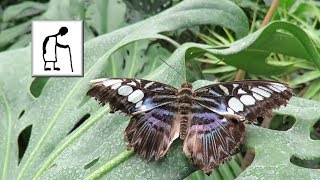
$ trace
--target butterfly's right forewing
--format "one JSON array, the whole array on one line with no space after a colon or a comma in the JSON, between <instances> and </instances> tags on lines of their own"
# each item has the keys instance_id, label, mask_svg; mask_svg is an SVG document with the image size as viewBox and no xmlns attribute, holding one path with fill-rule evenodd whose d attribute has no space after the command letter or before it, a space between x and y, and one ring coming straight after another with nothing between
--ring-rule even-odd
<instances>
[{"instance_id":1,"label":"butterfly's right forewing","mask_svg":"<svg viewBox=\"0 0 320 180\"><path fill-rule=\"evenodd\" d=\"M272 81L248 80L238 81L222 83L218 83L200 88L195 91L195 101L199 104L207 108L220 114L233 114L238 115L244 118L250 122L257 122L257 117L267 117L272 115L272 110L278 108L282 105L286 105L288 100L292 97L292 93L291 89L288 85Z\"/></svg>"}]
</instances>

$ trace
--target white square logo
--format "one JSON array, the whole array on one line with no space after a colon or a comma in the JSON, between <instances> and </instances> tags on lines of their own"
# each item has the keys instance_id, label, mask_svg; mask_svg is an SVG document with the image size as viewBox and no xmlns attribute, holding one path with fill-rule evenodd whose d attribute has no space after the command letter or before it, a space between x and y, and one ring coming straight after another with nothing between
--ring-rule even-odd
<instances>
[{"instance_id":1,"label":"white square logo","mask_svg":"<svg viewBox=\"0 0 320 180\"><path fill-rule=\"evenodd\" d=\"M82 21L73 20L71 21L55 21L50 20L46 21L33 21L32 24L32 76L83 76L83 25Z\"/></svg>"}]
</instances>

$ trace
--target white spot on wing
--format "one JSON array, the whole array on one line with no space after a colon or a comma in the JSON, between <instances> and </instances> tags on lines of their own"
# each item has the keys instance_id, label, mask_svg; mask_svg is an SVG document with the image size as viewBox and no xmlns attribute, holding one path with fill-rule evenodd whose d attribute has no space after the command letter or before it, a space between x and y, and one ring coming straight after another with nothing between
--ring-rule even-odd
<instances>
[{"instance_id":1,"label":"white spot on wing","mask_svg":"<svg viewBox=\"0 0 320 180\"><path fill-rule=\"evenodd\" d=\"M219 86L223 92L227 95L229 95L229 93L228 88L224 87L226 86L220 85Z\"/></svg>"},{"instance_id":2,"label":"white spot on wing","mask_svg":"<svg viewBox=\"0 0 320 180\"><path fill-rule=\"evenodd\" d=\"M235 88L239 86L239 84L233 84L234 89Z\"/></svg>"},{"instance_id":3,"label":"white spot on wing","mask_svg":"<svg viewBox=\"0 0 320 180\"><path fill-rule=\"evenodd\" d=\"M259 88L255 87L254 86L251 90L254 92L255 92L263 96L268 98L269 97L271 96L271 93L268 92Z\"/></svg>"},{"instance_id":4,"label":"white spot on wing","mask_svg":"<svg viewBox=\"0 0 320 180\"><path fill-rule=\"evenodd\" d=\"M272 83L272 86L280 90L281 91L283 91L287 89L288 88L283 85L278 83Z\"/></svg>"},{"instance_id":5,"label":"white spot on wing","mask_svg":"<svg viewBox=\"0 0 320 180\"><path fill-rule=\"evenodd\" d=\"M234 112L231 108L227 108L228 113L230 114L234 114Z\"/></svg>"},{"instance_id":6,"label":"white spot on wing","mask_svg":"<svg viewBox=\"0 0 320 180\"><path fill-rule=\"evenodd\" d=\"M107 87L113 85L117 83L121 83L123 81L119 79L110 79L105 81L102 83L105 87Z\"/></svg>"},{"instance_id":7,"label":"white spot on wing","mask_svg":"<svg viewBox=\"0 0 320 180\"><path fill-rule=\"evenodd\" d=\"M242 95L240 98L240 100L243 104L248 105L254 105L255 104L255 100L252 96L248 95Z\"/></svg>"},{"instance_id":8,"label":"white spot on wing","mask_svg":"<svg viewBox=\"0 0 320 180\"><path fill-rule=\"evenodd\" d=\"M128 97L128 101L133 103L137 103L138 101L142 100L143 96L144 98L144 94L141 90L137 89L139 90L136 90L129 95Z\"/></svg>"},{"instance_id":9,"label":"white spot on wing","mask_svg":"<svg viewBox=\"0 0 320 180\"><path fill-rule=\"evenodd\" d=\"M142 105L143 101L141 99L137 104L136 102L135 108L140 108Z\"/></svg>"},{"instance_id":10,"label":"white spot on wing","mask_svg":"<svg viewBox=\"0 0 320 180\"><path fill-rule=\"evenodd\" d=\"M133 92L133 88L130 86L125 85L121 86L118 90L118 94L124 96L126 96L132 93Z\"/></svg>"},{"instance_id":11,"label":"white spot on wing","mask_svg":"<svg viewBox=\"0 0 320 180\"><path fill-rule=\"evenodd\" d=\"M154 85L154 82L150 82L148 83L143 87L146 89L152 85L153 83Z\"/></svg>"},{"instance_id":12,"label":"white spot on wing","mask_svg":"<svg viewBox=\"0 0 320 180\"><path fill-rule=\"evenodd\" d=\"M113 84L111 87L111 89L115 89L114 90L118 89L121 85L122 83L120 81L119 83Z\"/></svg>"},{"instance_id":13,"label":"white spot on wing","mask_svg":"<svg viewBox=\"0 0 320 180\"><path fill-rule=\"evenodd\" d=\"M263 100L263 97L257 94L258 93L253 93L253 95L256 99L260 101L261 100Z\"/></svg>"},{"instance_id":14,"label":"white spot on wing","mask_svg":"<svg viewBox=\"0 0 320 180\"><path fill-rule=\"evenodd\" d=\"M238 94L247 94L247 92L246 92L241 88L238 89Z\"/></svg>"},{"instance_id":15,"label":"white spot on wing","mask_svg":"<svg viewBox=\"0 0 320 180\"><path fill-rule=\"evenodd\" d=\"M228 122L227 121L226 117L225 119L224 117L221 121L224 123Z\"/></svg>"},{"instance_id":16,"label":"white spot on wing","mask_svg":"<svg viewBox=\"0 0 320 180\"><path fill-rule=\"evenodd\" d=\"M133 81L129 83L126 83L129 85L136 86L136 83Z\"/></svg>"},{"instance_id":17,"label":"white spot on wing","mask_svg":"<svg viewBox=\"0 0 320 180\"><path fill-rule=\"evenodd\" d=\"M272 85L267 86L272 90L276 92L280 93L281 91L273 86L274 85Z\"/></svg>"},{"instance_id":18,"label":"white spot on wing","mask_svg":"<svg viewBox=\"0 0 320 180\"><path fill-rule=\"evenodd\" d=\"M142 105L140 108L140 111L144 111L147 110L147 106L146 105Z\"/></svg>"},{"instance_id":19,"label":"white spot on wing","mask_svg":"<svg viewBox=\"0 0 320 180\"><path fill-rule=\"evenodd\" d=\"M232 109L237 112L242 111L243 111L244 106L243 105L237 98L233 97L228 101L228 106Z\"/></svg>"}]
</instances>

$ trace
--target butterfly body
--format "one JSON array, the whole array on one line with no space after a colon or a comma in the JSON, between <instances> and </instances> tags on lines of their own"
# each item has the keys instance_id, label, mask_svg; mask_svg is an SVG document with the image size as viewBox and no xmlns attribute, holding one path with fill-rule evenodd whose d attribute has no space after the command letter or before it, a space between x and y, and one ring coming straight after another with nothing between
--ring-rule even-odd
<instances>
[{"instance_id":1,"label":"butterfly body","mask_svg":"<svg viewBox=\"0 0 320 180\"><path fill-rule=\"evenodd\" d=\"M177 100L178 112L178 116L177 120L179 121L180 127L180 131L179 136L180 134L180 139L184 140L187 134L188 130L188 129L190 126L190 122L192 114L191 110L192 106L192 94L193 96L192 88L192 84L190 83L184 83L181 85L181 89L178 91Z\"/></svg>"},{"instance_id":2,"label":"butterfly body","mask_svg":"<svg viewBox=\"0 0 320 180\"><path fill-rule=\"evenodd\" d=\"M292 94L291 90L287 85L271 81L239 81L215 84L207 86L194 90L191 83L182 83L180 90L162 83L140 79L118 78L103 78L90 81L94 86L88 91L87 95L94 97L103 105L109 103L112 113L119 110L133 117L125 130L125 139L128 144L128 147L134 149L137 154L146 160L159 159L165 155L173 141L178 138L184 141L183 150L186 155L206 173L210 174L212 170L231 157L244 142L245 136L245 127L243 122L256 122L257 117L262 117L271 116L272 109L278 108L282 105L286 105L287 101L291 98Z\"/></svg>"}]
</instances>

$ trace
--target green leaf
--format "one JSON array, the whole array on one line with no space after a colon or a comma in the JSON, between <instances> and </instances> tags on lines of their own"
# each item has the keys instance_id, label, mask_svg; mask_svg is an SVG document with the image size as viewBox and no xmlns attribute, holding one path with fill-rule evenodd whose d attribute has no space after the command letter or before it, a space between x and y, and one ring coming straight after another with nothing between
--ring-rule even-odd
<instances>
[{"instance_id":1,"label":"green leaf","mask_svg":"<svg viewBox=\"0 0 320 180\"><path fill-rule=\"evenodd\" d=\"M304 94L303 97L308 99L313 97L313 96L319 92L320 92L320 78L317 79L312 82L311 81L311 86L310 84L307 90Z\"/></svg>"},{"instance_id":2,"label":"green leaf","mask_svg":"<svg viewBox=\"0 0 320 180\"><path fill-rule=\"evenodd\" d=\"M189 48L186 55L187 59L199 56L205 53L210 52L223 60L226 64L234 66L256 75L273 75L283 73L287 71L291 65L285 66L276 66L268 63L266 60L272 52L308 60L318 69L320 69L320 56L313 42L303 30L294 24L279 21L271 23L264 28L241 39L231 44L229 48L224 48L224 49L212 47L207 45L195 44L189 44Z\"/></svg>"},{"instance_id":3,"label":"green leaf","mask_svg":"<svg viewBox=\"0 0 320 180\"><path fill-rule=\"evenodd\" d=\"M247 25L244 13L237 7L228 1L185 0L179 4L159 14L141 22L93 39L85 43L85 76L81 78L51 78L46 81L36 80L30 76L31 51L30 47L22 49L0 53L0 91L0 175L2 179L30 179L34 178L49 179L79 179L100 177L104 179L125 178L142 178L181 179L192 173L196 168L185 156L182 151L182 141L176 140L164 160L147 163L134 155L131 151L127 151L123 138L123 131L127 124L129 118L117 113L109 115L107 107L99 107L97 102L84 96L89 87L88 81L95 78L107 76L137 76L162 82L177 87L186 80L175 72L185 72L185 58L190 59L189 49L193 47L202 48L212 48L201 44L187 43L179 46L176 42L158 33L201 24L216 24L224 26L234 31L239 38L247 35ZM281 109L275 113L294 116L297 120L292 130L279 132L248 125L248 132L247 147L256 149L256 157L253 163L240 177L275 178L298 178L309 177L313 179L319 177L318 171L293 165L290 161L292 154L302 159L314 159L319 157L319 142L310 139L310 129L319 118L319 103L302 99L293 98L287 107ZM272 32L265 30L234 43L229 49L216 50L216 54L227 57L240 52L253 44L260 47L256 49L271 48L265 40L273 36L273 30L287 29L301 31L291 24L279 23L268 30ZM158 59L156 52L166 57L167 51L151 49L145 58L140 58L139 54L147 49L144 39L150 39L162 38L178 46L177 50L167 59L167 63L171 65L176 71L164 64L158 65L147 58ZM319 58L312 44L305 36L298 33L298 41L295 36L282 33L285 42L298 43L297 47L292 47L301 56L305 56L316 65ZM31 126L31 136L25 153L20 161L18 154L19 149L17 141L22 131ZM231 177L233 168L221 166L222 170L213 171L213 176L219 179ZM245 56L239 56L237 61L244 63L255 64L248 60L243 60L239 57L247 58L261 64L263 60L255 59ZM198 81L193 85L197 88L210 82ZM40 91L36 91L32 85L34 83L45 87ZM82 119L87 120L74 130L75 125ZM145 62L148 69L143 72L139 72ZM266 33L263 41L259 40L262 32ZM128 58L127 63L123 68L123 58ZM61 5L65 5L65 1L60 1ZM277 42L274 36L271 42ZM302 42L303 36L306 41Z\"/></svg>"},{"instance_id":4,"label":"green leaf","mask_svg":"<svg viewBox=\"0 0 320 180\"><path fill-rule=\"evenodd\" d=\"M18 4L9 6L4 10L3 15L3 20L4 22L1 28L5 28L0 32L0 50L4 49L10 46L10 49L24 47L30 43L31 39L31 35L29 34L31 31L31 21L33 17L38 18L37 15L43 13L47 8L47 4L38 3L34 2L23 2ZM16 22L26 21L14 26L10 25Z\"/></svg>"},{"instance_id":5,"label":"green leaf","mask_svg":"<svg viewBox=\"0 0 320 180\"><path fill-rule=\"evenodd\" d=\"M85 76L81 78L65 78L35 79L31 77L31 47L0 53L0 92L0 179L89 179L94 178L113 179L117 178L180 179L186 177L197 169L183 153L181 140L176 140L165 158L159 161L147 163L140 158L136 157L132 151L127 151L123 138L123 131L127 124L129 118L118 113L109 114L109 107L99 107L97 102L84 96L89 87L88 81L95 78L107 76L128 77L136 76L159 81L178 87L186 79L175 72L185 72L185 58L190 59L198 51L190 51L196 47L202 53L202 48L226 58L232 55L238 61L254 68L252 60L263 66L263 60L244 55L236 57L249 47L256 47L261 50L282 52L285 48L277 47L274 51L267 40L269 36L271 42L278 42L273 35L279 33L286 43L299 43L295 46L290 45L291 50L285 51L304 57L317 66L319 58L314 46L302 32L297 27L287 23L278 22L256 33L234 43L230 48L213 50L203 44L187 43L179 46L176 42L158 33L201 24L217 24L233 30L240 38L247 33L247 23L243 23L246 18L243 12L233 4L228 1L185 0L179 4L159 14L141 22L93 39L85 43ZM310 129L320 117L320 103L297 98L292 98L288 106L277 111L276 114L293 116L297 121L289 131L278 131L265 129L251 125L247 125L247 148L255 148L256 154L254 162L241 174L239 178L273 179L278 178L301 179L307 177L314 179L320 176L319 171L297 166L290 162L290 158L295 157L312 160L320 157L320 142L310 139ZM164 39L179 47L166 61L175 69L168 68L166 64L158 64L159 56L167 57L168 52L155 46L148 48L148 42L143 39L153 39L160 38ZM214 171L212 176L218 179L233 178L233 174L239 173L239 168L224 165ZM23 131L31 126L31 135L26 151L21 160L18 156L20 148L17 142ZM273 66L266 66L266 72L283 72ZM193 84L197 88L212 82L198 81ZM80 120L86 121L78 127L74 127ZM280 30L287 30L286 34L278 31ZM140 71L144 67L148 67L144 71ZM257 53L257 58L262 56Z\"/></svg>"},{"instance_id":6,"label":"green leaf","mask_svg":"<svg viewBox=\"0 0 320 180\"><path fill-rule=\"evenodd\" d=\"M14 5L12 5L5 9L5 10L3 13L3 21L6 22L13 21L17 21L21 19L31 17L29 16L34 16L43 12L47 9L47 4L37 3L38 2L26 1L28 2L24 2Z\"/></svg>"},{"instance_id":7,"label":"green leaf","mask_svg":"<svg viewBox=\"0 0 320 180\"><path fill-rule=\"evenodd\" d=\"M249 177L253 179L316 179L320 176L320 172L319 170L301 167L292 163L290 158L297 157L304 160L315 160L320 158L320 142L310 139L310 131L312 127L320 118L320 104L319 102L293 97L287 106L276 111L277 114L291 116L295 118L296 120L295 124L288 131L279 131L267 129L252 125L247 125L247 147L255 149L255 157L252 163L237 179L246 179Z\"/></svg>"},{"instance_id":8,"label":"green leaf","mask_svg":"<svg viewBox=\"0 0 320 180\"><path fill-rule=\"evenodd\" d=\"M122 1L114 0L104 1L106 0L98 0L96 1L91 1L91 3L86 10L85 14L86 12L87 25L93 28L100 34L104 34L108 32L110 32L125 24L125 13L126 7L124 3Z\"/></svg>"},{"instance_id":9,"label":"green leaf","mask_svg":"<svg viewBox=\"0 0 320 180\"><path fill-rule=\"evenodd\" d=\"M291 81L292 86L293 86L304 83L311 81L315 79L320 78L320 71L312 71L305 73L302 75L297 77Z\"/></svg>"},{"instance_id":10,"label":"green leaf","mask_svg":"<svg viewBox=\"0 0 320 180\"><path fill-rule=\"evenodd\" d=\"M294 9L295 10L291 13L303 20L306 21L307 18L313 18L315 17L320 18L320 12L318 8L317 7L316 3L311 1L312 2L302 2L298 3L298 6Z\"/></svg>"},{"instance_id":11,"label":"green leaf","mask_svg":"<svg viewBox=\"0 0 320 180\"><path fill-rule=\"evenodd\" d=\"M0 144L0 170L2 179L38 179L58 179L75 178L84 179L85 177L120 178L144 177L149 178L180 179L192 173L196 168L183 154L181 141L176 140L167 155L163 160L147 163L126 150L126 145L123 140L123 131L128 122L128 118L118 113L108 114L108 107L99 107L98 103L85 95L89 87L89 80L101 77L117 75L118 76L140 76L146 79L156 80L177 87L186 79L175 72L185 72L185 54L187 46L181 46L165 61L176 70L171 69L165 64L158 65L154 62L158 57L155 53L163 52L162 56L166 56L167 52L151 48L144 58L140 58L140 53L146 50L144 39L164 39L179 47L176 42L158 33L204 24L214 24L223 26L234 31L237 37L244 37L248 31L248 25L244 12L230 1L186 0L155 16L135 24L120 29L88 41L84 46L84 64L85 74L83 78L50 78L45 82L36 79L35 84L45 84L41 92L29 87L35 78L31 78L31 51L30 47L23 49L5 52L0 54L0 76L5 78L0 78L0 123L0 137L2 137ZM58 19L69 19L72 15L64 8L69 6L68 1L51 1L44 16L51 17L61 17ZM26 150L21 160L17 155L19 150L17 139L26 127L31 128L31 136ZM149 69L141 72L144 62ZM82 120L86 121L75 129L75 125ZM127 64L123 69L123 59L127 57ZM147 60L150 56L154 60ZM21 112L25 112L19 119ZM80 4L76 7L85 7ZM128 49L130 53L126 55ZM30 92L30 88L34 96Z\"/></svg>"},{"instance_id":12,"label":"green leaf","mask_svg":"<svg viewBox=\"0 0 320 180\"><path fill-rule=\"evenodd\" d=\"M18 125L19 116L23 110L29 106L33 100L29 93L29 87L32 81L32 77L30 76L31 70L30 72L31 59L26 57L31 57L31 53L30 49L19 49L21 50L9 51L4 53L0 53L0 71L1 77L5 77L0 79L0 110L1 118L0 123L0 135L1 139L0 144L0 175L1 179L6 179L9 177L16 177L17 173L17 168L18 156L17 158L18 151L17 138L19 134L24 128L28 126L21 123L20 128ZM9 60L16 60L20 63L15 63Z\"/></svg>"},{"instance_id":13,"label":"green leaf","mask_svg":"<svg viewBox=\"0 0 320 180\"><path fill-rule=\"evenodd\" d=\"M203 69L203 73L213 73L211 74L220 73L224 73L232 71L235 71L236 69L235 67L229 66L222 66L218 67L212 68L204 70Z\"/></svg>"},{"instance_id":14,"label":"green leaf","mask_svg":"<svg viewBox=\"0 0 320 180\"><path fill-rule=\"evenodd\" d=\"M0 50L5 48L5 47L14 43L16 39L27 33L31 31L31 22L26 22L15 26L11 27L0 32Z\"/></svg>"}]
</instances>

